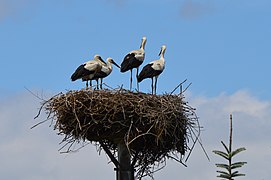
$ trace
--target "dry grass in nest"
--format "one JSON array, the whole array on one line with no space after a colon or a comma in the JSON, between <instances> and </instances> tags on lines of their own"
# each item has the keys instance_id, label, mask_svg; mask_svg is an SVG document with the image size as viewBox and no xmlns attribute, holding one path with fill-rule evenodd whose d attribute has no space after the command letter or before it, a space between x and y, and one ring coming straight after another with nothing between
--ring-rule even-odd
<instances>
[{"instance_id":1,"label":"dry grass in nest","mask_svg":"<svg viewBox=\"0 0 271 180\"><path fill-rule=\"evenodd\" d=\"M69 91L66 93L61 93L44 102L41 108L48 114L48 119L51 119L55 129L61 134L65 135L63 141L70 145L76 142L81 142L87 140L95 143L100 147L101 143L108 148L116 158L117 144L120 142L125 142L133 159L133 164L137 171L139 176L151 175L155 170L156 165L165 162L165 158L172 158L180 162L185 152L189 151L188 140L192 138L192 141L196 141L199 130L198 121L193 109L184 100L183 95L173 95L169 94L159 95L153 95L141 93L136 93L121 89L113 90L89 90Z\"/></svg>"}]
</instances>

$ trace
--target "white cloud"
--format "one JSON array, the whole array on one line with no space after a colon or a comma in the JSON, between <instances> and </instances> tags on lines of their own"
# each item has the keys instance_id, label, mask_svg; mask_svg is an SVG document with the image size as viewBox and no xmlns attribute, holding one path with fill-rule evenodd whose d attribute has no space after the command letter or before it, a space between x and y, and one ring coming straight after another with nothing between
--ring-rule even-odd
<instances>
[{"instance_id":1,"label":"white cloud","mask_svg":"<svg viewBox=\"0 0 271 180\"><path fill-rule=\"evenodd\" d=\"M121 7L125 4L125 0L106 0L107 2L114 3L116 6Z\"/></svg>"},{"instance_id":2,"label":"white cloud","mask_svg":"<svg viewBox=\"0 0 271 180\"><path fill-rule=\"evenodd\" d=\"M7 3L7 1L0 0L0 21L7 17L8 16L12 13L13 9L10 5L10 4Z\"/></svg>"},{"instance_id":3,"label":"white cloud","mask_svg":"<svg viewBox=\"0 0 271 180\"><path fill-rule=\"evenodd\" d=\"M0 140L0 157L2 165L0 169L0 179L6 179L35 180L65 179L69 180L80 179L111 179L109 178L115 175L111 164L108 165L108 160L103 153L100 157L98 154L95 147L91 145L85 147L80 152L66 155L58 153L58 148L60 148L59 142L61 141L61 137L57 136L52 127L48 127L50 123L45 123L31 130L30 127L39 121L33 119L38 112L39 104L39 100L28 92L16 95L13 97L8 97L0 102L0 112L1 126L0 136L2 137ZM44 114L40 120L45 118Z\"/></svg>"},{"instance_id":4,"label":"white cloud","mask_svg":"<svg viewBox=\"0 0 271 180\"><path fill-rule=\"evenodd\" d=\"M31 0L0 0L0 22L4 20L12 18L12 19L17 18L21 18L22 16L22 12L26 10L27 8L27 12L33 11L33 5L35 5L39 2L36 0L37 1ZM32 9L29 9L30 6Z\"/></svg>"},{"instance_id":5,"label":"white cloud","mask_svg":"<svg viewBox=\"0 0 271 180\"><path fill-rule=\"evenodd\" d=\"M208 2L206 3L189 0L185 0L182 4L180 9L180 13L181 17L188 19L193 19L201 17L211 13L214 11L214 5L212 3Z\"/></svg>"},{"instance_id":6,"label":"white cloud","mask_svg":"<svg viewBox=\"0 0 271 180\"><path fill-rule=\"evenodd\" d=\"M271 122L269 119L271 116L271 101L266 101L260 100L252 95L247 91L239 91L231 95L222 94L216 97L210 98L202 97L198 97L191 99L191 103L198 109L199 116L201 116L201 122L206 125L207 130L213 126L217 127L222 128L228 125L229 114L233 113L233 120L236 127L240 132L245 132L240 138L245 138L247 132L253 139L253 134L258 134L262 140L267 140L268 137L262 132L265 132L266 134L271 126ZM251 133L251 129L257 129L257 130Z\"/></svg>"},{"instance_id":7,"label":"white cloud","mask_svg":"<svg viewBox=\"0 0 271 180\"><path fill-rule=\"evenodd\" d=\"M271 117L271 100L261 100L254 96L249 91L239 91L230 95L222 93L220 96L210 98L204 97L190 97L190 103L197 108L197 112L200 117L200 121L204 128L202 135L203 142L207 150L213 159L213 163L223 161L223 160L213 155L211 151L215 149L224 150L220 142L222 140L226 143L228 143L229 129L229 115L233 113L233 148L245 147L248 150L244 152L236 159L239 161L246 161L249 163L240 170L248 175L243 179L271 179L270 174L268 175L266 167L271 167L271 144L270 140L271 134L270 130L271 126L270 116ZM215 171L215 167L213 167L213 171Z\"/></svg>"},{"instance_id":8,"label":"white cloud","mask_svg":"<svg viewBox=\"0 0 271 180\"><path fill-rule=\"evenodd\" d=\"M1 121L0 132L0 157L2 165L0 169L0 179L20 179L24 180L39 179L65 179L69 180L78 179L115 179L115 174L112 164L107 164L108 160L103 152L99 157L94 146L90 144L78 152L66 155L61 154L57 151L60 146L59 143L61 139L49 126L49 122L41 125L31 130L30 127L38 121L32 119L37 113L39 105L39 101L32 95L28 93L21 93L0 101L0 117ZM233 138L234 148L241 147L247 147L246 151L237 156L237 161L246 161L249 163L239 170L248 175L242 179L271 179L268 169L271 165L271 144L270 140L271 134L270 130L271 124L269 117L271 117L271 104L270 100L261 100L246 91L239 91L231 95L223 94L216 97L194 97L191 95L187 98L190 104L197 108L197 113L200 117L200 121L204 128L202 135L202 140L205 148L211 158L211 162L208 162L198 144L187 163L188 167L186 168L172 161L168 161L167 167L155 175L156 180L167 179L187 179L191 180L206 179L215 179L217 169L213 164L224 161L210 152L215 149L222 150L221 140L228 142L229 113L233 113L234 127ZM38 120L41 120L46 117L42 117Z\"/></svg>"}]
</instances>

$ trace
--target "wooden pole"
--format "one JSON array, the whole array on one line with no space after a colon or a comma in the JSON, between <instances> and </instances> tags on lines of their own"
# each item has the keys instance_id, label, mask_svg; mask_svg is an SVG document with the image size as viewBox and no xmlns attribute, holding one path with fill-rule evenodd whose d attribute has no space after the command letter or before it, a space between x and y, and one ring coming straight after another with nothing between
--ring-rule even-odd
<instances>
[{"instance_id":1,"label":"wooden pole","mask_svg":"<svg viewBox=\"0 0 271 180\"><path fill-rule=\"evenodd\" d=\"M125 143L124 142L120 142L119 144L118 142L118 161L120 165L119 166L117 169L117 180L134 180L134 169L131 164L131 159L130 154Z\"/></svg>"}]
</instances>

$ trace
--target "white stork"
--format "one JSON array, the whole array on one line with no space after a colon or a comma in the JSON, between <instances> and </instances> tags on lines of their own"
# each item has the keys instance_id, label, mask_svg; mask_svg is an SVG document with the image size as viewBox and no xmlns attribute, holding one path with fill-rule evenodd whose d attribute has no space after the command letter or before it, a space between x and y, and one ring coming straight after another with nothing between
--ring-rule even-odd
<instances>
[{"instance_id":1,"label":"white stork","mask_svg":"<svg viewBox=\"0 0 271 180\"><path fill-rule=\"evenodd\" d=\"M82 81L86 81L86 88L88 88L88 82L90 79L90 87L92 87L92 81L94 77L94 75L102 69L102 63L105 63L99 55L95 55L93 60L88 61L78 67L73 74L72 73L71 80L74 81L80 79L82 79Z\"/></svg>"},{"instance_id":2,"label":"white stork","mask_svg":"<svg viewBox=\"0 0 271 180\"><path fill-rule=\"evenodd\" d=\"M150 78L152 79L152 94L156 94L157 79L158 77L163 71L165 67L165 63L164 54L167 46L163 45L159 54L160 55L160 59L153 61L148 64L144 66L138 77L138 82L141 82L143 79ZM153 78L155 78L155 82L153 85Z\"/></svg>"},{"instance_id":3,"label":"white stork","mask_svg":"<svg viewBox=\"0 0 271 180\"><path fill-rule=\"evenodd\" d=\"M129 70L130 70L131 74L130 79L130 91L132 88L132 70L133 68L137 68L137 71L136 76L138 76L138 70L139 66L143 63L145 56L145 50L144 50L147 38L143 36L141 44L140 49L131 51L125 56L123 62L122 61L120 70L121 72L125 72ZM139 91L139 86L137 81L137 87Z\"/></svg>"},{"instance_id":4,"label":"white stork","mask_svg":"<svg viewBox=\"0 0 271 180\"><path fill-rule=\"evenodd\" d=\"M107 77L112 71L113 68L112 65L113 64L119 68L121 67L113 61L115 60L113 60L110 56L108 59L107 57L107 62L106 64L102 64L102 66L101 70L94 74L94 78L97 82L97 89L99 89L98 84L98 80L101 79L100 82L101 80L100 85L100 89L102 89L102 84L103 78Z\"/></svg>"}]
</instances>

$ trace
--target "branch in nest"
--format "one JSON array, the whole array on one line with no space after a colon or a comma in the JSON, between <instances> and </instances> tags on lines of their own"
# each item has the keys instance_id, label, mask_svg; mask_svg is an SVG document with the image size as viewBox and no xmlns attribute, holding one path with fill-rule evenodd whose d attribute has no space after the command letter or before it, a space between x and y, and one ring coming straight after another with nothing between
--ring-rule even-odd
<instances>
[{"instance_id":1,"label":"branch in nest","mask_svg":"<svg viewBox=\"0 0 271 180\"><path fill-rule=\"evenodd\" d=\"M117 150L117 143L121 141L127 145L128 150L133 158L132 163L140 176L151 175L154 171L154 164L159 164L165 161L165 157L169 157L181 163L177 157L171 156L172 152L177 155L183 156L186 152L191 151L187 143L190 138L197 142L200 130L197 118L194 111L195 109L191 107L184 100L184 96L171 94L186 81L184 81L176 87L172 93L161 95L153 95L142 93L134 93L125 89L103 90L91 91L87 90L73 91L69 91L66 93L61 93L51 98L43 103L41 108L48 114L48 118L54 119L54 127L59 133L65 135L64 142L71 143L88 140L91 142L99 142L102 147L106 152L117 168L119 165L115 157ZM40 110L37 116L40 116Z\"/></svg>"}]
</instances>

